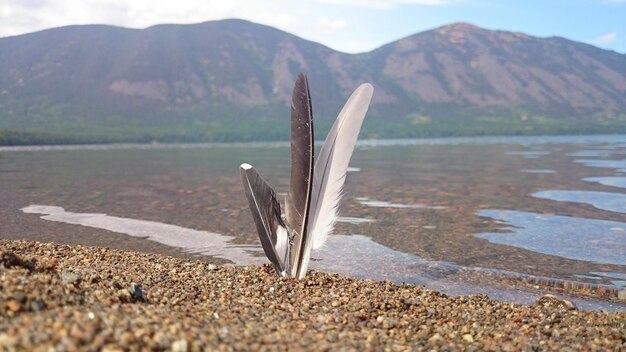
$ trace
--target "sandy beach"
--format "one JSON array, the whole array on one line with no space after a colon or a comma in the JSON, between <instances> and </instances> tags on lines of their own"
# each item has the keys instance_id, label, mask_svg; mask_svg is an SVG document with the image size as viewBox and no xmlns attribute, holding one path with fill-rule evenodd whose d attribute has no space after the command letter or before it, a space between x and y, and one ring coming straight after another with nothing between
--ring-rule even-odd
<instances>
[{"instance_id":1,"label":"sandy beach","mask_svg":"<svg viewBox=\"0 0 626 352\"><path fill-rule=\"evenodd\" d=\"M48 244L24 241L0 240L0 350L68 351L73 350L135 351L146 350L196 351L203 350L432 350L499 350L504 351L541 350L622 351L626 346L626 312L615 313L580 311L556 300L549 300L530 307L494 301L485 296L466 296L452 297L418 286L349 278L334 274L311 272L301 281L278 277L270 266L256 267L238 267L218 266L200 261L102 248Z\"/></svg>"}]
</instances>

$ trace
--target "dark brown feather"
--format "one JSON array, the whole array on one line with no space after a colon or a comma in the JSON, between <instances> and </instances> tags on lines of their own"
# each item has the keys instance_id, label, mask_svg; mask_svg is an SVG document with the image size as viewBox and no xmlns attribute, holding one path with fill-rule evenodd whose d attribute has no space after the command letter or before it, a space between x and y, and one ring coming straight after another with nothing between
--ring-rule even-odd
<instances>
[{"instance_id":1,"label":"dark brown feather","mask_svg":"<svg viewBox=\"0 0 626 352\"><path fill-rule=\"evenodd\" d=\"M287 269L286 259L281 259L279 254L276 249L278 239L276 231L278 226L286 227L281 218L281 210L279 202L276 199L275 193L265 180L259 176L256 170L247 164L248 167L241 166L240 170L245 192L263 249L267 257L271 261L279 275L283 274ZM289 246L286 242L284 245Z\"/></svg>"},{"instance_id":2,"label":"dark brown feather","mask_svg":"<svg viewBox=\"0 0 626 352\"><path fill-rule=\"evenodd\" d=\"M290 187L286 201L286 218L289 228L291 242L289 271L291 277L296 275L303 256L303 242L307 235L307 226L313 175L313 133L312 110L308 84L305 74L300 74L297 79L293 90L291 112L291 172Z\"/></svg>"}]
</instances>

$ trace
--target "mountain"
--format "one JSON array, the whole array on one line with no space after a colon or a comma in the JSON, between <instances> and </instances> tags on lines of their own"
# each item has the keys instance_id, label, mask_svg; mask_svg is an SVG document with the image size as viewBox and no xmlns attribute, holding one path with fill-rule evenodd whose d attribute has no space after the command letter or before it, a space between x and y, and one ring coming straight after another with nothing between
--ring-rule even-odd
<instances>
[{"instance_id":1,"label":"mountain","mask_svg":"<svg viewBox=\"0 0 626 352\"><path fill-rule=\"evenodd\" d=\"M349 94L359 83L369 81L376 87L374 100L363 130L371 137L400 137L438 135L500 133L553 133L626 131L626 55L561 38L538 38L519 33L487 30L465 23L452 24L410 36L363 54L346 54L273 28L241 20L224 20L191 25L159 25L139 30L100 25L70 26L0 39L0 143L37 142L258 140L287 138L290 94L296 75L302 71L309 76L317 125L320 130L327 129Z\"/></svg>"}]
</instances>

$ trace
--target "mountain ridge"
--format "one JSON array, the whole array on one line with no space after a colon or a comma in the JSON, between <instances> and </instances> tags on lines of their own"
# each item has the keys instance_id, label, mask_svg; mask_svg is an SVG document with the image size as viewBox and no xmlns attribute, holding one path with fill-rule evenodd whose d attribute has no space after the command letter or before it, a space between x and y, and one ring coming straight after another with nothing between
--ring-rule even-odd
<instances>
[{"instance_id":1,"label":"mountain ridge","mask_svg":"<svg viewBox=\"0 0 626 352\"><path fill-rule=\"evenodd\" d=\"M315 115L322 129L328 126L351 91L362 82L372 82L376 88L371 111L364 128L370 137L404 137L438 135L600 132L626 126L626 55L559 37L538 38L519 32L486 29L467 23L454 23L405 37L364 53L347 54L272 27L236 19L187 24L159 24L141 30L105 25L75 25L56 28L0 39L0 130L16 132L24 134L51 134L89 140L172 140L177 141L285 139L288 131L276 123L287 116L293 80L301 70L309 76Z\"/></svg>"}]
</instances>

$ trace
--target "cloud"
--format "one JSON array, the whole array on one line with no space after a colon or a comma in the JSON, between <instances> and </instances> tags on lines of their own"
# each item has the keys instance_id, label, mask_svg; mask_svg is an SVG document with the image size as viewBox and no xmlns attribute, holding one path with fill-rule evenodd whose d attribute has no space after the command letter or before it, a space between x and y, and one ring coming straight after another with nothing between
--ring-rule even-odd
<instances>
[{"instance_id":1,"label":"cloud","mask_svg":"<svg viewBox=\"0 0 626 352\"><path fill-rule=\"evenodd\" d=\"M316 0L319 2L327 4L336 5L359 7L373 8L378 9L391 9L395 8L400 5L413 5L436 6L446 5L452 2L454 0Z\"/></svg>"},{"instance_id":2,"label":"cloud","mask_svg":"<svg viewBox=\"0 0 626 352\"><path fill-rule=\"evenodd\" d=\"M130 28L144 28L157 24L189 24L231 18L239 18L274 27L313 41L319 42L338 50L351 52L368 50L384 42L383 34L367 34L368 24L361 24L361 11L368 11L372 9L393 10L402 10L402 6L434 6L458 3L467 0L305 0L301 1L285 0L177 0L173 1L167 0L0 0L0 38L13 35L17 35L60 26L88 24L105 24Z\"/></svg>"},{"instance_id":3,"label":"cloud","mask_svg":"<svg viewBox=\"0 0 626 352\"><path fill-rule=\"evenodd\" d=\"M331 34L344 29L347 27L347 22L342 19L331 19L324 17L317 21L316 25L319 30L325 34Z\"/></svg>"},{"instance_id":4,"label":"cloud","mask_svg":"<svg viewBox=\"0 0 626 352\"><path fill-rule=\"evenodd\" d=\"M10 6L8 4L4 4L0 6L0 19L4 18L8 18L11 14L12 10Z\"/></svg>"},{"instance_id":5,"label":"cloud","mask_svg":"<svg viewBox=\"0 0 626 352\"><path fill-rule=\"evenodd\" d=\"M617 34L615 33L607 33L602 35L601 35L594 39L593 42L595 43L602 44L607 43L613 41L617 38Z\"/></svg>"},{"instance_id":6,"label":"cloud","mask_svg":"<svg viewBox=\"0 0 626 352\"><path fill-rule=\"evenodd\" d=\"M59 26L89 24L105 24L131 28L145 28L153 25L166 23L189 24L231 18L239 18L274 27L308 39L320 42L333 41L333 34L343 31L347 28L347 21L336 15L330 17L317 0L297 2L290 0L273 0L269 1L249 0L178 0L174 1L162 0L0 0L0 37L16 35Z\"/></svg>"},{"instance_id":7,"label":"cloud","mask_svg":"<svg viewBox=\"0 0 626 352\"><path fill-rule=\"evenodd\" d=\"M297 6L291 6L287 0L263 1L239 0L207 0L199 2L195 0L179 0L173 1L153 0L0 0L0 37L30 32L47 28L76 24L107 24L135 28L142 28L161 23L178 23L185 24L230 18L243 18L287 30L291 29L297 21L291 17L299 11ZM311 18L309 25L313 25Z\"/></svg>"}]
</instances>

